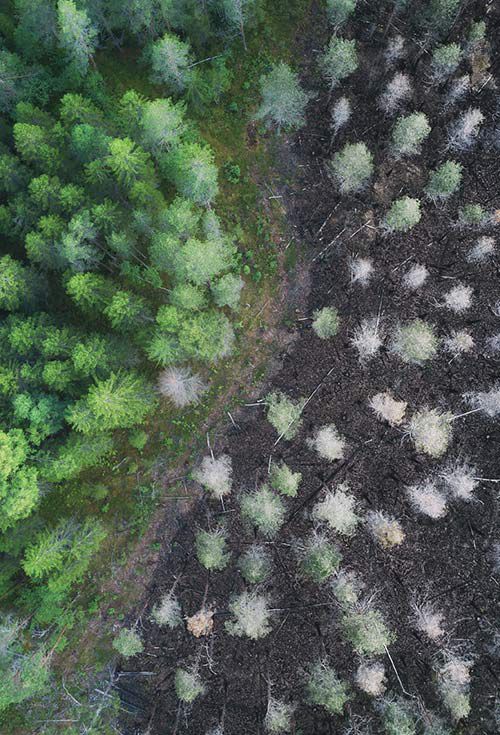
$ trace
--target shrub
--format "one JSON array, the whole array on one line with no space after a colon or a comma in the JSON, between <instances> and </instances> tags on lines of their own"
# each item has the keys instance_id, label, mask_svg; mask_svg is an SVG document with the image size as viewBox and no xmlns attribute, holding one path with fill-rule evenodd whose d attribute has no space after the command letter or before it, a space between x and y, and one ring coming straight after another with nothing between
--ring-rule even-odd
<instances>
[{"instance_id":1,"label":"shrub","mask_svg":"<svg viewBox=\"0 0 500 735\"><path fill-rule=\"evenodd\" d=\"M327 13L329 21L335 26L338 27L346 22L355 9L357 0L327 0Z\"/></svg>"},{"instance_id":2,"label":"shrub","mask_svg":"<svg viewBox=\"0 0 500 735\"><path fill-rule=\"evenodd\" d=\"M361 663L356 671L355 680L358 687L367 694L375 697L380 696L384 693L386 680L385 673L385 669L383 664L376 662L374 663Z\"/></svg>"},{"instance_id":3,"label":"shrub","mask_svg":"<svg viewBox=\"0 0 500 735\"><path fill-rule=\"evenodd\" d=\"M372 261L367 258L352 258L349 263L350 277L351 283L358 283L363 287L367 286L373 275L374 269Z\"/></svg>"},{"instance_id":4,"label":"shrub","mask_svg":"<svg viewBox=\"0 0 500 735\"><path fill-rule=\"evenodd\" d=\"M415 113L398 119L392 133L392 143L394 152L399 156L414 155L419 153L423 142L428 136L431 130L427 117L424 113Z\"/></svg>"},{"instance_id":5,"label":"shrub","mask_svg":"<svg viewBox=\"0 0 500 735\"><path fill-rule=\"evenodd\" d=\"M468 203L459 210L458 227L480 227L488 223L489 217L488 213L484 209L480 203Z\"/></svg>"},{"instance_id":6,"label":"shrub","mask_svg":"<svg viewBox=\"0 0 500 735\"><path fill-rule=\"evenodd\" d=\"M460 657L446 652L444 655L444 662L438 671L438 688L445 707L449 710L453 719L457 721L466 718L470 712L469 686L470 684L470 670L472 666L472 661Z\"/></svg>"},{"instance_id":7,"label":"shrub","mask_svg":"<svg viewBox=\"0 0 500 735\"><path fill-rule=\"evenodd\" d=\"M475 500L474 493L479 483L475 478L476 470L464 462L458 460L449 464L443 471L440 476L444 483L446 489L451 494L452 498L467 501Z\"/></svg>"},{"instance_id":8,"label":"shrub","mask_svg":"<svg viewBox=\"0 0 500 735\"><path fill-rule=\"evenodd\" d=\"M337 309L333 307L325 307L314 312L312 327L317 336L322 339L327 339L336 335L339 328L339 317Z\"/></svg>"},{"instance_id":9,"label":"shrub","mask_svg":"<svg viewBox=\"0 0 500 735\"><path fill-rule=\"evenodd\" d=\"M342 194L354 193L363 189L373 174L374 167L373 162L373 156L364 143L355 143L353 144L346 144L342 150L334 155L332 160L327 164L329 171L338 185L339 189Z\"/></svg>"},{"instance_id":10,"label":"shrub","mask_svg":"<svg viewBox=\"0 0 500 735\"><path fill-rule=\"evenodd\" d=\"M270 473L270 483L273 488L283 495L292 497L296 497L299 486L303 475L299 472L295 474L284 462L279 465L272 465Z\"/></svg>"},{"instance_id":11,"label":"shrub","mask_svg":"<svg viewBox=\"0 0 500 735\"><path fill-rule=\"evenodd\" d=\"M454 43L440 46L433 51L431 62L431 74L434 81L440 82L451 75L459 67L462 52L459 45Z\"/></svg>"},{"instance_id":12,"label":"shrub","mask_svg":"<svg viewBox=\"0 0 500 735\"><path fill-rule=\"evenodd\" d=\"M242 518L247 522L258 529L265 537L274 537L283 524L285 515L285 508L280 498L269 489L267 485L262 485L261 488L243 496L241 500L241 510Z\"/></svg>"},{"instance_id":13,"label":"shrub","mask_svg":"<svg viewBox=\"0 0 500 735\"><path fill-rule=\"evenodd\" d=\"M358 59L355 41L351 40L347 40L337 36L332 36L321 61L323 72L329 83L332 88L348 76L352 74L358 67Z\"/></svg>"},{"instance_id":14,"label":"shrub","mask_svg":"<svg viewBox=\"0 0 500 735\"><path fill-rule=\"evenodd\" d=\"M226 630L232 635L240 637L247 637L254 640L267 636L271 630L269 620L271 615L267 598L254 592L244 591L229 604L229 609L233 616L234 620L225 623Z\"/></svg>"},{"instance_id":15,"label":"shrub","mask_svg":"<svg viewBox=\"0 0 500 735\"><path fill-rule=\"evenodd\" d=\"M416 319L396 329L390 349L406 363L421 365L431 359L437 354L438 341L433 326L419 319Z\"/></svg>"},{"instance_id":16,"label":"shrub","mask_svg":"<svg viewBox=\"0 0 500 735\"><path fill-rule=\"evenodd\" d=\"M211 456L205 456L200 465L192 474L194 480L199 483L216 499L220 499L231 493L232 479L232 467L231 458L227 455L222 455L216 459Z\"/></svg>"},{"instance_id":17,"label":"shrub","mask_svg":"<svg viewBox=\"0 0 500 735\"><path fill-rule=\"evenodd\" d=\"M442 613L437 611L429 604L419 605L415 604L413 605L414 615L414 622L416 629L425 634L430 639L435 641L442 637L445 632L442 627L444 617Z\"/></svg>"},{"instance_id":18,"label":"shrub","mask_svg":"<svg viewBox=\"0 0 500 735\"><path fill-rule=\"evenodd\" d=\"M421 288L426 281L429 275L428 269L423 265L419 264L415 264L406 272L402 279L403 285L406 289L413 291Z\"/></svg>"},{"instance_id":19,"label":"shrub","mask_svg":"<svg viewBox=\"0 0 500 735\"><path fill-rule=\"evenodd\" d=\"M162 627L164 626L173 629L179 626L182 622L182 613L180 604L178 600L171 590L164 595L163 595L158 605L155 605L152 610L152 618L158 625Z\"/></svg>"},{"instance_id":20,"label":"shrub","mask_svg":"<svg viewBox=\"0 0 500 735\"><path fill-rule=\"evenodd\" d=\"M451 440L452 430L450 421L452 417L450 413L446 412L442 412L437 409L430 409L424 408L414 414L408 425L408 432L414 443L417 451L427 454L434 458L439 458L445 453Z\"/></svg>"},{"instance_id":21,"label":"shrub","mask_svg":"<svg viewBox=\"0 0 500 735\"><path fill-rule=\"evenodd\" d=\"M294 401L284 394L280 392L273 392L266 397L266 401L268 408L267 419L276 430L280 436L287 440L294 438L301 426L301 414L303 409L304 403L303 399Z\"/></svg>"},{"instance_id":22,"label":"shrub","mask_svg":"<svg viewBox=\"0 0 500 735\"><path fill-rule=\"evenodd\" d=\"M453 355L454 359L473 350L475 345L473 337L465 330L455 330L449 337L444 340L444 348Z\"/></svg>"},{"instance_id":23,"label":"shrub","mask_svg":"<svg viewBox=\"0 0 500 735\"><path fill-rule=\"evenodd\" d=\"M417 512L421 513L435 520L444 517L447 512L447 506L446 499L443 494L439 491L434 483L429 481L419 485L413 486L408 489L408 494L410 501Z\"/></svg>"},{"instance_id":24,"label":"shrub","mask_svg":"<svg viewBox=\"0 0 500 735\"><path fill-rule=\"evenodd\" d=\"M293 706L270 696L268 700L268 704L264 721L265 730L272 735L291 732L292 728L292 721L294 709Z\"/></svg>"},{"instance_id":25,"label":"shrub","mask_svg":"<svg viewBox=\"0 0 500 735\"><path fill-rule=\"evenodd\" d=\"M463 112L455 122L450 126L447 145L448 149L457 150L465 150L471 147L479 134L479 130L481 125L484 120L484 116L480 110L476 108L469 108L469 110Z\"/></svg>"},{"instance_id":26,"label":"shrub","mask_svg":"<svg viewBox=\"0 0 500 735\"><path fill-rule=\"evenodd\" d=\"M306 684L307 697L310 703L317 706L322 706L330 714L341 714L345 705L349 699L348 688L347 684L341 681L333 668L328 665L325 661L318 661L310 670L308 680Z\"/></svg>"},{"instance_id":27,"label":"shrub","mask_svg":"<svg viewBox=\"0 0 500 735\"><path fill-rule=\"evenodd\" d=\"M332 590L337 601L344 608L350 608L358 603L360 594L362 589L362 583L358 580L353 572L348 572L340 570L336 575L332 583Z\"/></svg>"},{"instance_id":28,"label":"shrub","mask_svg":"<svg viewBox=\"0 0 500 735\"><path fill-rule=\"evenodd\" d=\"M336 490L331 490L327 492L322 500L315 504L312 512L312 516L315 521L324 522L333 530L345 536L352 536L355 532L357 526L361 519L355 512L356 504L356 498L347 492L349 488L347 484L344 483L338 486Z\"/></svg>"},{"instance_id":29,"label":"shrub","mask_svg":"<svg viewBox=\"0 0 500 735\"><path fill-rule=\"evenodd\" d=\"M379 99L378 105L388 116L393 114L412 96L412 88L409 76L398 71L394 76Z\"/></svg>"},{"instance_id":30,"label":"shrub","mask_svg":"<svg viewBox=\"0 0 500 735\"><path fill-rule=\"evenodd\" d=\"M297 129L305 125L305 108L310 98L309 94L302 89L297 74L293 72L287 64L282 62L273 66L269 73L260 77L260 88L263 99L255 118L264 120L268 127L276 127L279 132L282 128L289 129Z\"/></svg>"},{"instance_id":31,"label":"shrub","mask_svg":"<svg viewBox=\"0 0 500 735\"><path fill-rule=\"evenodd\" d=\"M467 397L472 406L478 409L491 418L496 418L500 413L500 385L492 387L489 391L470 393Z\"/></svg>"},{"instance_id":32,"label":"shrub","mask_svg":"<svg viewBox=\"0 0 500 735\"><path fill-rule=\"evenodd\" d=\"M495 253L495 241L494 237L484 236L478 239L476 243L467 255L467 261L471 263L480 263L489 259Z\"/></svg>"},{"instance_id":33,"label":"shrub","mask_svg":"<svg viewBox=\"0 0 500 735\"><path fill-rule=\"evenodd\" d=\"M401 424L404 418L407 406L407 402L395 400L389 392L379 393L370 399L369 404L375 413L378 419L387 421L392 426L397 426Z\"/></svg>"},{"instance_id":34,"label":"shrub","mask_svg":"<svg viewBox=\"0 0 500 735\"><path fill-rule=\"evenodd\" d=\"M239 560L239 569L246 582L250 584L258 584L262 582L271 575L272 565L270 556L263 546L256 544L252 544L241 556Z\"/></svg>"},{"instance_id":35,"label":"shrub","mask_svg":"<svg viewBox=\"0 0 500 735\"><path fill-rule=\"evenodd\" d=\"M329 461L334 461L343 459L346 446L346 442L339 433L334 424L329 424L317 430L313 439L308 439L308 445L318 453L320 457Z\"/></svg>"},{"instance_id":36,"label":"shrub","mask_svg":"<svg viewBox=\"0 0 500 735\"><path fill-rule=\"evenodd\" d=\"M472 21L470 25L469 30L467 41L467 50L470 52L474 52L481 43L485 40L486 36L486 24L484 20L478 21Z\"/></svg>"},{"instance_id":37,"label":"shrub","mask_svg":"<svg viewBox=\"0 0 500 735\"><path fill-rule=\"evenodd\" d=\"M216 305L221 308L226 306L232 309L236 309L239 303L242 290L244 286L244 282L240 276L232 273L228 273L223 276L214 283L211 287L211 291Z\"/></svg>"},{"instance_id":38,"label":"shrub","mask_svg":"<svg viewBox=\"0 0 500 735\"><path fill-rule=\"evenodd\" d=\"M373 511L368 514L367 520L369 529L376 541L384 548L389 548L400 545L404 541L405 535L399 522L394 518L385 514L380 511Z\"/></svg>"},{"instance_id":39,"label":"shrub","mask_svg":"<svg viewBox=\"0 0 500 735\"><path fill-rule=\"evenodd\" d=\"M387 213L381 226L389 233L396 232L406 232L415 226L421 220L420 201L406 196L392 202L391 206Z\"/></svg>"},{"instance_id":40,"label":"shrub","mask_svg":"<svg viewBox=\"0 0 500 735\"><path fill-rule=\"evenodd\" d=\"M358 351L360 361L363 363L375 356L378 352L383 343L383 339L378 318L364 319L358 328L354 332L351 342Z\"/></svg>"},{"instance_id":41,"label":"shrub","mask_svg":"<svg viewBox=\"0 0 500 735\"><path fill-rule=\"evenodd\" d=\"M207 570L221 570L225 568L229 561L230 555L227 551L226 533L223 529L218 528L213 531L208 531L202 530L197 533L195 539L196 554L199 561Z\"/></svg>"},{"instance_id":42,"label":"shrub","mask_svg":"<svg viewBox=\"0 0 500 735\"><path fill-rule=\"evenodd\" d=\"M193 670L189 671L178 667L175 672L174 682L176 694L179 700L184 703L190 704L199 696L205 693L205 687L202 682L201 678L197 672Z\"/></svg>"},{"instance_id":43,"label":"shrub","mask_svg":"<svg viewBox=\"0 0 500 735\"><path fill-rule=\"evenodd\" d=\"M469 287L462 284L458 284L445 294L444 299L444 306L458 314L465 312L471 305L473 295L473 291L472 287Z\"/></svg>"},{"instance_id":44,"label":"shrub","mask_svg":"<svg viewBox=\"0 0 500 735\"><path fill-rule=\"evenodd\" d=\"M459 189L462 178L462 164L449 160L442 164L430 174L429 181L425 189L427 196L434 201L447 199Z\"/></svg>"},{"instance_id":45,"label":"shrub","mask_svg":"<svg viewBox=\"0 0 500 735\"><path fill-rule=\"evenodd\" d=\"M334 136L338 133L341 128L346 125L351 116L351 105L349 99L344 96L337 101L333 107L332 112L332 127Z\"/></svg>"},{"instance_id":46,"label":"shrub","mask_svg":"<svg viewBox=\"0 0 500 735\"><path fill-rule=\"evenodd\" d=\"M112 644L113 648L124 658L128 658L136 655L142 652L144 648L142 641L140 637L135 630L123 628L115 638Z\"/></svg>"},{"instance_id":47,"label":"shrub","mask_svg":"<svg viewBox=\"0 0 500 735\"><path fill-rule=\"evenodd\" d=\"M339 551L328 540L326 536L314 532L308 539L304 541L298 546L298 550L300 557L300 571L302 575L318 584L322 583L332 576L339 567L342 557Z\"/></svg>"},{"instance_id":48,"label":"shrub","mask_svg":"<svg viewBox=\"0 0 500 735\"><path fill-rule=\"evenodd\" d=\"M383 727L386 735L416 735L417 730L415 720L407 703L402 699L398 697L391 700L385 700L381 706Z\"/></svg>"},{"instance_id":49,"label":"shrub","mask_svg":"<svg viewBox=\"0 0 500 735\"><path fill-rule=\"evenodd\" d=\"M371 656L385 653L386 648L395 640L395 637L387 627L380 612L376 610L364 609L357 611L353 610L344 614L341 620L341 627L345 637L351 644L356 652L361 655Z\"/></svg>"}]
</instances>

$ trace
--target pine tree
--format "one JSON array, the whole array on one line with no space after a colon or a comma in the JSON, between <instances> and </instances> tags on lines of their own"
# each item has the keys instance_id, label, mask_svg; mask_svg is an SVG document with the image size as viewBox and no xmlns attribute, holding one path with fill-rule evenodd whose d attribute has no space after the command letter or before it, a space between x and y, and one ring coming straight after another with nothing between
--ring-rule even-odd
<instances>
[{"instance_id":1,"label":"pine tree","mask_svg":"<svg viewBox=\"0 0 500 735\"><path fill-rule=\"evenodd\" d=\"M91 22L85 10L79 10L72 0L58 0L57 12L58 16L58 38L60 46L66 51L71 62L80 75L84 76L87 72L89 63L93 58L97 42L97 30Z\"/></svg>"},{"instance_id":2,"label":"pine tree","mask_svg":"<svg viewBox=\"0 0 500 735\"><path fill-rule=\"evenodd\" d=\"M262 101L255 118L264 120L268 126L276 127L279 133L282 129L297 129L305 125L305 108L310 98L309 94L302 89L297 74L292 71L288 65L283 62L274 66L268 74L261 76L260 85Z\"/></svg>"}]
</instances>

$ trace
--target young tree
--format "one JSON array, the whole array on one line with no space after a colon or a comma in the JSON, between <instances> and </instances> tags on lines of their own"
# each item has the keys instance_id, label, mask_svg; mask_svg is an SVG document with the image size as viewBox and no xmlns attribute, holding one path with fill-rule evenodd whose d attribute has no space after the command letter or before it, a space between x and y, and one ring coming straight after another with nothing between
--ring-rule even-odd
<instances>
[{"instance_id":1,"label":"young tree","mask_svg":"<svg viewBox=\"0 0 500 735\"><path fill-rule=\"evenodd\" d=\"M217 170L214 160L214 153L210 147L193 142L189 143L185 142L179 145L165 157L164 161L160 163L166 175L171 179L182 196L198 204L207 205L212 202L218 193Z\"/></svg>"},{"instance_id":2,"label":"young tree","mask_svg":"<svg viewBox=\"0 0 500 735\"><path fill-rule=\"evenodd\" d=\"M180 141L186 129L185 116L185 105L181 103L174 104L170 99L159 99L146 103L140 124L142 128L144 147L155 155L171 148Z\"/></svg>"},{"instance_id":3,"label":"young tree","mask_svg":"<svg viewBox=\"0 0 500 735\"><path fill-rule=\"evenodd\" d=\"M4 531L9 527L14 525L19 519L26 518L33 510L39 498L38 474L36 469L28 464L29 446L23 431L19 429L12 429L8 432L0 431L0 530Z\"/></svg>"},{"instance_id":4,"label":"young tree","mask_svg":"<svg viewBox=\"0 0 500 735\"><path fill-rule=\"evenodd\" d=\"M163 37L152 44L150 52L150 59L152 71L151 78L153 82L166 85L171 91L177 94L182 94L191 83L193 79L192 65L194 64L189 43L184 42L175 35L170 33L166 33Z\"/></svg>"},{"instance_id":5,"label":"young tree","mask_svg":"<svg viewBox=\"0 0 500 735\"><path fill-rule=\"evenodd\" d=\"M403 232L407 231L416 225L421 220L420 201L409 197L404 197L393 201L386 215L382 225L385 230L389 233L396 232Z\"/></svg>"},{"instance_id":6,"label":"young tree","mask_svg":"<svg viewBox=\"0 0 500 735\"><path fill-rule=\"evenodd\" d=\"M245 50L247 50L245 31L245 26L255 13L258 6L259 0L221 0L221 5L226 19L230 28L235 29L241 36Z\"/></svg>"},{"instance_id":7,"label":"young tree","mask_svg":"<svg viewBox=\"0 0 500 735\"><path fill-rule=\"evenodd\" d=\"M143 421L147 414L151 412L155 405L154 390L144 378L133 372L113 373L108 379L102 381L98 380L89 390L86 396L79 400L68 409L67 418L68 423L78 431L87 434L106 431L121 428L130 428Z\"/></svg>"},{"instance_id":8,"label":"young tree","mask_svg":"<svg viewBox=\"0 0 500 735\"><path fill-rule=\"evenodd\" d=\"M323 72L329 83L331 88L334 87L358 68L358 58L356 48L355 40L347 40L333 35L321 60Z\"/></svg>"},{"instance_id":9,"label":"young tree","mask_svg":"<svg viewBox=\"0 0 500 735\"><path fill-rule=\"evenodd\" d=\"M297 75L286 63L282 62L275 65L269 73L260 77L260 87L262 99L256 118L264 120L269 127L276 127L279 133L282 129L297 129L305 125L305 109L311 95L302 89Z\"/></svg>"},{"instance_id":10,"label":"young tree","mask_svg":"<svg viewBox=\"0 0 500 735\"><path fill-rule=\"evenodd\" d=\"M415 113L398 119L392 133L392 141L394 152L399 156L414 155L420 153L421 149L421 145L428 136L431 130L427 117L424 113Z\"/></svg>"},{"instance_id":11,"label":"young tree","mask_svg":"<svg viewBox=\"0 0 500 735\"><path fill-rule=\"evenodd\" d=\"M425 189L427 196L434 201L443 201L447 199L459 189L462 177L462 165L457 162L449 160L440 165L438 168L431 172L428 185Z\"/></svg>"},{"instance_id":12,"label":"young tree","mask_svg":"<svg viewBox=\"0 0 500 735\"><path fill-rule=\"evenodd\" d=\"M89 61L93 61L93 56L97 43L97 30L91 22L85 10L79 10L73 0L58 0L57 12L58 16L58 33L59 45L66 51L71 62L82 77L88 72Z\"/></svg>"},{"instance_id":13,"label":"young tree","mask_svg":"<svg viewBox=\"0 0 500 735\"><path fill-rule=\"evenodd\" d=\"M333 158L327 165L331 174L337 183L340 191L343 194L355 193L363 188L373 174L373 156L364 143L356 143L354 144L346 144L343 149L335 154Z\"/></svg>"}]
</instances>

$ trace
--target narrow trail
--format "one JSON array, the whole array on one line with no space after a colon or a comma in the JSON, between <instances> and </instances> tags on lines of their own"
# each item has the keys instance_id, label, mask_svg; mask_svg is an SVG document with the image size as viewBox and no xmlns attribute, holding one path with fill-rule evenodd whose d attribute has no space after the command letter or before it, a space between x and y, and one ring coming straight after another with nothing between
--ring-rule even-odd
<instances>
[{"instance_id":1,"label":"narrow trail","mask_svg":"<svg viewBox=\"0 0 500 735\"><path fill-rule=\"evenodd\" d=\"M438 693L435 671L445 650L472 659L471 714L458 733L489 735L497 732L494 715L500 672L500 660L492 645L498 630L499 575L493 572L492 549L499 536L497 483L478 481L472 503L447 497L446 515L435 520L415 511L408 499L407 487L438 479L450 462L469 462L478 478L500 478L500 424L478 412L454 420L449 450L439 459L417 452L403 425L394 428L377 418L368 403L374 395L387 390L407 405L405 421L423 407L435 408L458 416L469 411L464 394L488 390L499 380L499 354L488 349L488 339L500 333L498 259L473 264L465 257L480 235L499 237L495 223L480 232L456 227L459 207L477 201L490 211L500 208L500 156L492 152L489 134L496 123L496 95L491 85L477 86L465 101L443 112L443 88L429 86L427 62L417 45L407 42L407 54L392 68L384 63L386 16L368 12L348 29L359 45L360 69L333 95L326 92L317 75L318 51L328 37L323 17L316 8L311 19L311 35L299 42L304 84L317 90L306 127L297 135L292 161L298 177L293 187L282 189L291 220L306 246L311 272L311 289L307 313L297 316L296 338L281 356L281 367L272 377L266 391L277 390L294 399L309 399L302 413L300 429L292 440L278 439L262 404L241 408L226 434L210 437L214 456L229 455L233 469L233 492L222 504L204 496L191 515L180 518L174 539L165 546L150 592L149 608L140 621L146 652L123 668L128 689L121 691L125 709L130 701L131 717L124 718L126 733L201 735L222 722L225 735L263 733L269 686L274 696L296 704L294 732L306 735L342 732L347 723L372 722L375 732L381 732L377 705L352 684L359 660L340 628L341 613L328 583L319 586L298 576L295 545L313 531L311 509L326 490L346 481L364 520L371 511L381 511L398 519L406 536L400 546L386 550L376 543L364 521L350 540L331 534L342 555L341 569L355 572L363 584L365 597L380 611L396 638L385 654L375 657L385 665L388 693L405 696L424 725L431 710L450 722ZM240 494L267 482L270 464L282 462L303 475L297 498L286 498L286 519L276 538L265 543L273 557L273 577L259 587L274 609L270 634L256 641L229 635L225 630L231 598L247 587L238 569L238 557L256 538L239 518ZM394 119L385 117L376 104L382 90L397 70L410 75L414 92L406 111L424 111L433 129L419 156L395 161L388 146ZM449 156L443 153L449 123L468 106L481 107L486 127L475 147L454 156L463 166L462 188L447 205L436 206L423 196L429 172ZM359 195L340 199L324 163L347 142L363 141L374 154L375 174L371 185ZM331 716L303 701L308 665L325 657L343 680L350 682L352 696L342 716ZM436 356L424 366L405 363L389 349L396 326L418 318L431 324L442 342ZM149 619L149 611L175 583L184 616L193 616L205 602L215 611L213 634L196 639L184 627L161 629ZM208 573L196 559L195 533L224 524L232 559L223 571ZM407 234L384 236L379 223L393 199L406 195L422 199L422 221ZM348 445L343 459L333 463L321 458L307 442L319 427L334 424ZM175 669L194 666L205 684L205 692L189 707L179 706L174 689ZM352 336L366 319L377 322L383 344L371 360L360 361ZM442 614L443 635L433 642L414 626L414 603L432 603ZM313 312L328 305L339 309L340 331L332 339L320 340L310 326ZM460 314L443 307L445 294L459 282L474 289L470 308ZM342 95L348 95L353 111L351 120L332 141L331 106ZM445 349L443 341L457 330L466 330L475 341L472 352L455 357ZM403 284L404 274L416 263L426 266L430 276L419 290L409 291ZM374 271L366 285L352 281L351 263L356 258L370 259ZM461 38L474 10L473 4L452 30ZM498 9L489 15L490 36L499 25Z\"/></svg>"}]
</instances>

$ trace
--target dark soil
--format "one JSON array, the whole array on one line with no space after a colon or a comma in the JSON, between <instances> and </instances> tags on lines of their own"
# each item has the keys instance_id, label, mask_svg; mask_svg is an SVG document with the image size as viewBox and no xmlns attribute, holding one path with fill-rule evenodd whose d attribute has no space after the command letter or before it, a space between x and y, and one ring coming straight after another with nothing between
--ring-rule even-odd
<instances>
[{"instance_id":1,"label":"dark soil","mask_svg":"<svg viewBox=\"0 0 500 735\"><path fill-rule=\"evenodd\" d=\"M490 644L498 627L500 575L494 576L491 551L498 536L498 484L481 482L476 503L453 502L445 519L433 521L412 511L404 489L434 474L451 458L468 458L482 478L500 478L500 423L477 413L455 420L452 445L441 462L416 453L408 437L376 419L366 401L386 388L408 404L408 415L423 406L438 407L458 415L468 410L463 394L490 388L499 378L500 358L487 352L486 339L500 332L500 319L493 310L500 297L498 259L472 266L464 256L479 235L454 227L460 205L477 201L490 210L500 207L500 157L491 140L497 122L496 91L491 83L480 84L461 106L442 112L443 89L427 86L428 57L417 44L407 41L409 54L398 68L410 74L416 93L409 108L426 112L433 128L420 156L396 163L387 153L391 124L377 108L376 99L393 73L382 61L388 15L377 11L360 17L348 31L359 43L361 67L340 92L349 96L354 112L350 123L334 142L333 151L348 143L363 140L375 154L376 182L360 196L340 199L325 171L324 162L331 154L330 112L332 101L315 75L317 53L327 38L323 15L313 7L309 36L298 45L305 83L320 90L311 107L308 125L297 137L293 154L297 161L295 189L285 192L290 216L307 248L305 257L311 264L311 290L307 315L325 305L336 305L342 318L340 333L332 340L317 339L308 320L297 320L297 334L267 389L279 389L294 398L308 397L320 386L304 410L302 426L294 441L279 441L261 406L244 407L235 418L237 426L213 440L215 455L230 454L234 469L234 492L223 508L207 498L199 501L192 514L179 518L174 540L165 544L150 592L149 607L140 619L146 652L123 666L121 679L123 706L132 711L124 726L126 733L201 735L224 718L224 735L262 733L269 681L275 696L296 703L296 734L339 733L358 716L372 718L375 733L381 731L375 704L356 690L343 718L330 716L303 702L307 665L326 655L341 677L351 681L359 660L338 630L339 613L327 584L319 587L299 579L292 543L312 530L309 512L318 493L342 480L348 482L363 511L384 510L400 519L407 537L399 548L382 550L363 527L348 544L339 540L344 569L355 570L398 638L389 650L404 689L413 696L421 713L423 706L446 717L437 695L434 668L440 649L457 650L474 658L470 718L454 731L471 735L489 735L498 732L494 714L500 663ZM238 494L266 481L270 454L304 475L298 498L287 501L287 523L271 545L276 574L264 590L276 609L272 633L256 643L228 635L224 628L230 597L246 588L235 562L255 535L240 524ZM386 349L363 367L349 340L362 319L379 315L386 334L399 322L418 317L433 323L442 338L459 328L470 330L476 345L473 352L454 360L444 350L425 368L405 364ZM465 166L461 190L444 208L428 203L421 194L430 170L449 156L443 153L449 121L469 106L479 106L487 118L479 143L471 151L454 157ZM150 609L175 581L185 616L196 613L205 599L216 611L213 636L196 639L183 629L161 630L149 620ZM194 556L195 533L223 521L228 530L233 559L225 571L208 575ZM383 237L375 227L392 199L405 194L422 198L423 221L407 235ZM346 459L341 464L328 464L305 443L316 428L333 422L350 443ZM446 639L433 644L411 627L412 601L425 598L445 613ZM208 691L187 710L178 706L173 684L175 667L197 661ZM441 307L443 295L457 280L475 288L472 308L459 316ZM350 284L348 262L354 254L372 257L376 274L367 288ZM402 273L413 262L425 263L431 274L423 289L411 294L400 286ZM483 3L470 4L452 30L452 38L464 38L471 19L484 17ZM390 692L401 694L401 686L389 659L385 660ZM499 26L499 10L491 5L487 17L490 42ZM396 29L406 33L405 22L392 19ZM498 58L489 71L494 77L500 71ZM152 672L152 676L126 676L126 672ZM480 233L494 235L495 227ZM461 75L470 70L464 61Z\"/></svg>"}]
</instances>

